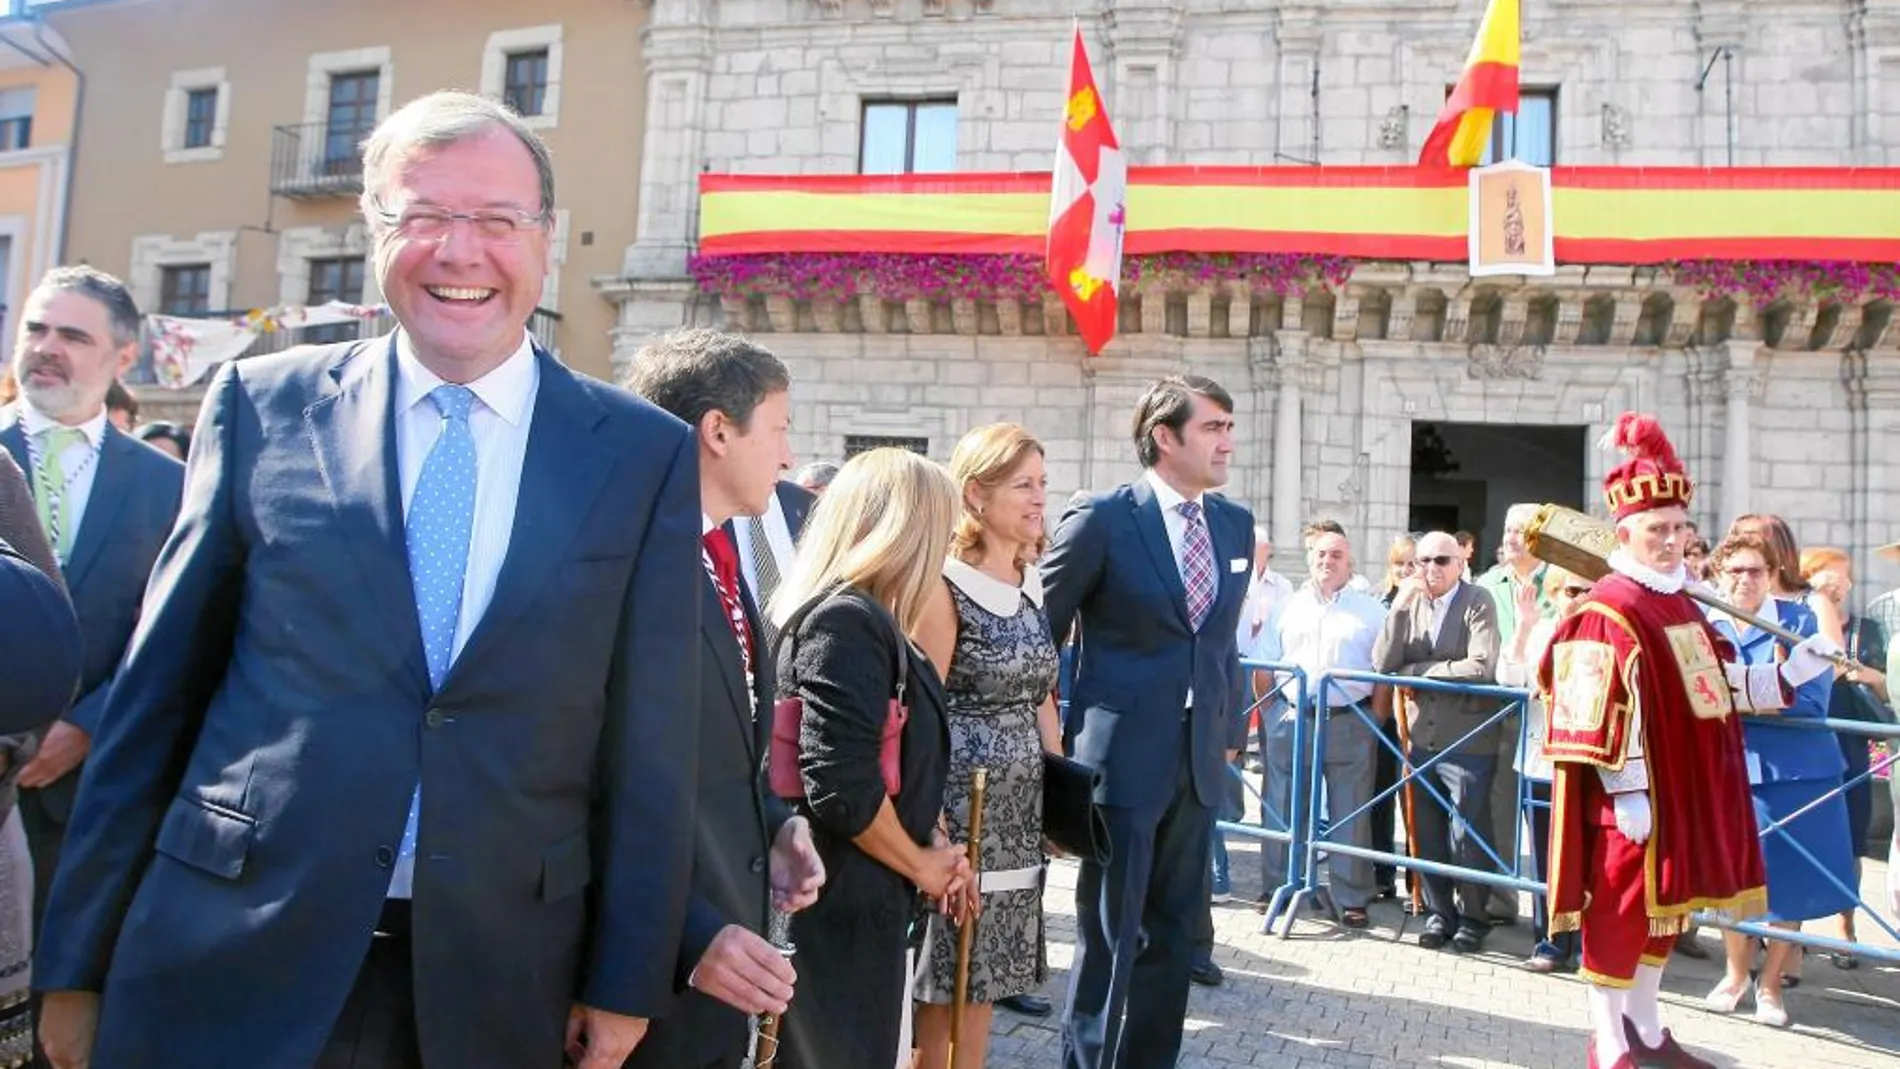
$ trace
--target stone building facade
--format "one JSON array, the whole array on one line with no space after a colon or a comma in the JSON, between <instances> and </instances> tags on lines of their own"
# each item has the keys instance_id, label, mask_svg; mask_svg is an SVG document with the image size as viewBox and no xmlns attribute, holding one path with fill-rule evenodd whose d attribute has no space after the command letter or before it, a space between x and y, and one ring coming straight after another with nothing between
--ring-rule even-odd
<instances>
[{"instance_id":1,"label":"stone building facade","mask_svg":"<svg viewBox=\"0 0 1900 1069\"><path fill-rule=\"evenodd\" d=\"M942 458L966 428L998 418L1025 422L1049 444L1052 498L1125 480L1134 470L1127 413L1146 383L1188 369L1220 379L1238 400L1239 448L1229 493L1253 507L1290 565L1302 522L1323 515L1345 523L1369 572L1391 534L1453 515L1494 543L1512 494L1591 503L1609 455L1590 446L1625 407L1659 412L1701 484L1696 519L1718 532L1741 511L1785 514L1804 542L1850 546L1874 589L1900 579L1869 550L1900 537L1900 329L1890 300L1800 294L1764 308L1711 296L1652 266L1562 267L1554 278L1471 280L1461 264L1366 262L1337 290L1275 298L1226 287L1157 281L1125 295L1121 333L1100 358L1089 358L1057 308L988 304L721 302L697 291L685 270L696 233L696 181L701 172L847 174L860 170L867 102L954 101L957 171L1045 171L1051 166L1073 15L1078 18L1121 142L1135 164L1410 164L1469 48L1483 0L1351 0L1273 5L1214 0L1103 0L1077 8L1047 0L654 0L644 42L647 111L637 233L619 275L595 283L620 308L612 358L618 370L654 332L684 323L724 324L759 333L793 366L796 446L802 459L836 457L853 443L915 438ZM1527 0L1521 81L1548 101L1550 161L1562 165L1900 166L1900 0Z\"/></svg>"}]
</instances>

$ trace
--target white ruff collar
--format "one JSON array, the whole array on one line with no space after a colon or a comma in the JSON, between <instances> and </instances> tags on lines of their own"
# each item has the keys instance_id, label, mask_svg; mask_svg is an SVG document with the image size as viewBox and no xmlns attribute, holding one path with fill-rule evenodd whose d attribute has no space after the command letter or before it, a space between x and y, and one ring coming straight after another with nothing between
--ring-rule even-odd
<instances>
[{"instance_id":1,"label":"white ruff collar","mask_svg":"<svg viewBox=\"0 0 1900 1069\"><path fill-rule=\"evenodd\" d=\"M1655 593L1664 594L1675 594L1684 589L1687 581L1687 574L1680 564L1672 573L1662 573L1641 564L1623 548L1617 548L1607 560L1613 570L1629 578Z\"/></svg>"},{"instance_id":2,"label":"white ruff collar","mask_svg":"<svg viewBox=\"0 0 1900 1069\"><path fill-rule=\"evenodd\" d=\"M1043 607L1044 593L1038 570L1032 565L1023 565L1023 581L1020 587L1011 585L993 577L955 557L946 560L944 576L974 602L998 617L1012 617L1020 610L1022 599L1026 597L1037 608Z\"/></svg>"}]
</instances>

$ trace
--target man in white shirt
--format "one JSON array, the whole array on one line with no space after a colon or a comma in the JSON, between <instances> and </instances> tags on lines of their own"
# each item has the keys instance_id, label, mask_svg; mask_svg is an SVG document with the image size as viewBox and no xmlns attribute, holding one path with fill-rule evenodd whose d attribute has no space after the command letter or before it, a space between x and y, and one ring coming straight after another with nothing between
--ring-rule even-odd
<instances>
[{"instance_id":1,"label":"man in white shirt","mask_svg":"<svg viewBox=\"0 0 1900 1069\"><path fill-rule=\"evenodd\" d=\"M1334 670L1372 671L1374 647L1387 613L1380 601L1348 587L1353 572L1350 544L1343 534L1321 533L1308 545L1309 582L1278 607L1248 655L1261 660L1298 665L1314 688L1322 674ZM1353 710L1370 711L1371 684L1342 683L1327 689L1324 777L1329 810L1336 822L1357 812L1372 797L1375 745L1374 729ZM1310 760L1310 750L1297 756L1293 750L1294 719L1301 711L1282 701L1267 733L1266 799L1284 815L1289 809L1298 764ZM1334 852L1329 859L1332 900L1347 928L1366 927L1366 908L1375 893L1372 862ZM1269 895L1287 880L1288 859L1283 844L1265 842L1262 850L1264 894ZM1369 816L1361 813L1341 826L1345 843L1361 847L1370 846ZM1257 673L1256 688L1264 692L1270 684L1265 672ZM1318 717L1307 718L1306 730L1317 730Z\"/></svg>"}]
</instances>

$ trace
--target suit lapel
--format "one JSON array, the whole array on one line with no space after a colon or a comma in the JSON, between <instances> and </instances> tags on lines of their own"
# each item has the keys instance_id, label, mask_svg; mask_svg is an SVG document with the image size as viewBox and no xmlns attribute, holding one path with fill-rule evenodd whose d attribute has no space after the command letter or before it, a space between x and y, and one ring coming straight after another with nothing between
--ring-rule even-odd
<instances>
[{"instance_id":1,"label":"suit lapel","mask_svg":"<svg viewBox=\"0 0 1900 1069\"><path fill-rule=\"evenodd\" d=\"M30 491L35 490L30 454L24 428L19 419L18 405L9 408L4 417L0 417L0 443L9 451L24 474Z\"/></svg>"},{"instance_id":2,"label":"suit lapel","mask_svg":"<svg viewBox=\"0 0 1900 1069\"><path fill-rule=\"evenodd\" d=\"M126 500L137 489L132 468L135 451L142 448L108 422L100 446L100 453L85 511L79 520L71 553L65 565L65 576L69 587L76 588L82 584L117 522Z\"/></svg>"},{"instance_id":3,"label":"suit lapel","mask_svg":"<svg viewBox=\"0 0 1900 1069\"><path fill-rule=\"evenodd\" d=\"M1191 630L1186 601L1186 590L1171 546L1158 500L1151 485L1144 478L1134 482L1131 488L1135 503L1135 526L1153 564L1171 595L1181 623Z\"/></svg>"},{"instance_id":4,"label":"suit lapel","mask_svg":"<svg viewBox=\"0 0 1900 1069\"><path fill-rule=\"evenodd\" d=\"M756 762L757 743L754 737L754 720L751 707L753 696L746 686L743 658L737 639L728 623L725 605L710 577L704 577L702 584L701 634L711 654L730 698L729 708L736 714L736 726L745 741L748 757Z\"/></svg>"},{"instance_id":5,"label":"suit lapel","mask_svg":"<svg viewBox=\"0 0 1900 1069\"><path fill-rule=\"evenodd\" d=\"M336 392L320 399L305 412L306 428L339 522L339 533L367 579L363 589L393 641L408 651L405 659L416 685L427 692L428 680L405 545L396 452L394 416L395 334L384 344L351 347L330 371Z\"/></svg>"},{"instance_id":6,"label":"suit lapel","mask_svg":"<svg viewBox=\"0 0 1900 1069\"><path fill-rule=\"evenodd\" d=\"M519 484L509 547L497 577L494 595L443 684L445 690L463 665L478 664L514 619L542 593L557 566L566 560L566 554L610 472L614 458L592 432L607 414L569 372L536 346L539 379L528 445Z\"/></svg>"}]
</instances>

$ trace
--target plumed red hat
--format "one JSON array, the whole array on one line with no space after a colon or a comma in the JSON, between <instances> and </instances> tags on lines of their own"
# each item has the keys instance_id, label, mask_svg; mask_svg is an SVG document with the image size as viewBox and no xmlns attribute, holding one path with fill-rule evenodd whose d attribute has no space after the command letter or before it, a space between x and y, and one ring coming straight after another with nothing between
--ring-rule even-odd
<instances>
[{"instance_id":1,"label":"plumed red hat","mask_svg":"<svg viewBox=\"0 0 1900 1069\"><path fill-rule=\"evenodd\" d=\"M1667 436L1654 416L1625 411L1618 419L1610 443L1626 454L1626 459L1606 475L1604 482L1605 503L1617 521L1638 513L1670 506L1689 507L1693 494L1693 484Z\"/></svg>"}]
</instances>

